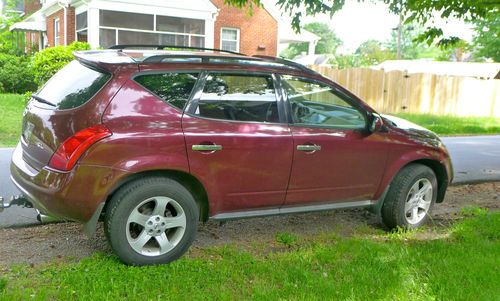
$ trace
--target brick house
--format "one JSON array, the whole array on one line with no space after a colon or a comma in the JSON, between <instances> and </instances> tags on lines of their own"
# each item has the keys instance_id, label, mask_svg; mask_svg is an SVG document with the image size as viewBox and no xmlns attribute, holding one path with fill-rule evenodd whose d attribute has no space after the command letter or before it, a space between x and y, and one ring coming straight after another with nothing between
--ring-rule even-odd
<instances>
[{"instance_id":1,"label":"brick house","mask_svg":"<svg viewBox=\"0 0 500 301\"><path fill-rule=\"evenodd\" d=\"M60 45L67 45L74 41L86 41L93 47L107 47L117 44L154 44L216 48L250 54L277 55L280 42L308 42L314 46L318 38L310 33L292 34L288 24L284 24L274 6L263 0L263 7L254 7L251 16L244 10L225 5L223 0L150 0L146 1L132 0L25 0L24 7L27 18L11 26L10 30L26 33L26 46L42 48Z\"/></svg>"}]
</instances>

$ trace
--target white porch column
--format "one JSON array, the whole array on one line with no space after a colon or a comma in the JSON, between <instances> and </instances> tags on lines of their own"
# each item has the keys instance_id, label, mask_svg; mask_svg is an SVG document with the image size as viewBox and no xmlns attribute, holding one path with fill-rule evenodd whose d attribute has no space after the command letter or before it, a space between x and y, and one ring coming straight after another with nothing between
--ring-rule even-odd
<instances>
[{"instance_id":1,"label":"white porch column","mask_svg":"<svg viewBox=\"0 0 500 301\"><path fill-rule=\"evenodd\" d=\"M215 20L213 19L206 19L205 22L205 43L204 47L207 48L219 48L219 45L215 46L214 43L214 37L215 31L214 33L215 25Z\"/></svg>"},{"instance_id":2,"label":"white porch column","mask_svg":"<svg viewBox=\"0 0 500 301\"><path fill-rule=\"evenodd\" d=\"M99 9L90 7L89 6L87 15L88 21L88 42L91 46L92 48L96 48L100 46L99 43Z\"/></svg>"}]
</instances>

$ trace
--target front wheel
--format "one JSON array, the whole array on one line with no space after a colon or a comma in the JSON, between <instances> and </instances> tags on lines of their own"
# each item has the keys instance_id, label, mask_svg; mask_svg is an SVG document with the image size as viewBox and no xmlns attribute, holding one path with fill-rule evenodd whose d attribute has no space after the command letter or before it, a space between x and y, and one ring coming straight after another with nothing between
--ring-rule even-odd
<instances>
[{"instance_id":1,"label":"front wheel","mask_svg":"<svg viewBox=\"0 0 500 301\"><path fill-rule=\"evenodd\" d=\"M177 259L185 253L194 239L197 229L199 211L196 203L190 192L181 184L171 179L159 177L154 177L138 180L128 184L118 191L111 200L106 212L105 223L105 232L112 249L124 263L132 265L141 265L164 264Z\"/></svg>"},{"instance_id":2,"label":"front wheel","mask_svg":"<svg viewBox=\"0 0 500 301\"><path fill-rule=\"evenodd\" d=\"M420 226L425 223L436 200L437 196L437 180L434 172L429 167L419 164L410 164L401 170L392 182L383 204L381 213L382 215L382 220L386 226L390 228L401 227L412 229Z\"/></svg>"}]
</instances>

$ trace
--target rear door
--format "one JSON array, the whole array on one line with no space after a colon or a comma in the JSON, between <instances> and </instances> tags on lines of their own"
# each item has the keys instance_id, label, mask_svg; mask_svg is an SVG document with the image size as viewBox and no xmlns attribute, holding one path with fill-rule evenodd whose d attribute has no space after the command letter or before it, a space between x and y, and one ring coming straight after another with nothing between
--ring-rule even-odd
<instances>
[{"instance_id":1,"label":"rear door","mask_svg":"<svg viewBox=\"0 0 500 301\"><path fill-rule=\"evenodd\" d=\"M363 109L357 106L355 102L336 88L315 80L290 76L282 76L282 84L286 93L291 114L292 121L291 128L294 146L293 165L286 200L286 205L345 202L370 200L376 191L385 167L387 156L387 146L378 134L371 134L366 131L367 117Z\"/></svg>"},{"instance_id":2,"label":"rear door","mask_svg":"<svg viewBox=\"0 0 500 301\"><path fill-rule=\"evenodd\" d=\"M199 82L199 86L183 117L183 127L191 173L203 183L209 196L211 206L210 215L225 212L264 208L277 208L284 203L293 154L291 133L281 109L284 105L283 99L278 96L275 77L271 74L254 74L215 72L209 72Z\"/></svg>"}]
</instances>

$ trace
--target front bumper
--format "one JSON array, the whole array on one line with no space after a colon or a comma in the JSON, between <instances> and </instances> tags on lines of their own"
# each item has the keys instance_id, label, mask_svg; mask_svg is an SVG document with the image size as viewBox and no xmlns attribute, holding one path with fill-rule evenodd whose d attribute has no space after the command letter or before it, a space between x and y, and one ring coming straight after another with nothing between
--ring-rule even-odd
<instances>
[{"instance_id":1,"label":"front bumper","mask_svg":"<svg viewBox=\"0 0 500 301\"><path fill-rule=\"evenodd\" d=\"M102 202L105 201L114 184L127 174L125 172L106 167L81 165L77 164L70 172L61 172L45 167L40 170L36 170L25 162L22 157L22 147L18 145L13 154L11 165L11 180L22 193L33 205L36 209L45 214L62 219L67 219L85 223L90 220L94 213Z\"/></svg>"}]
</instances>

